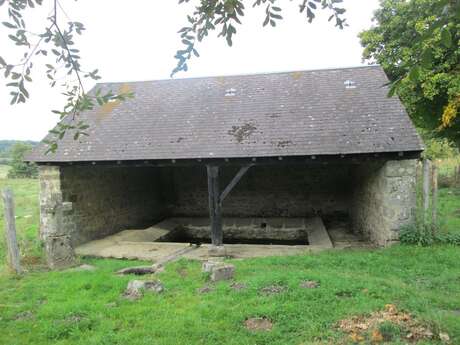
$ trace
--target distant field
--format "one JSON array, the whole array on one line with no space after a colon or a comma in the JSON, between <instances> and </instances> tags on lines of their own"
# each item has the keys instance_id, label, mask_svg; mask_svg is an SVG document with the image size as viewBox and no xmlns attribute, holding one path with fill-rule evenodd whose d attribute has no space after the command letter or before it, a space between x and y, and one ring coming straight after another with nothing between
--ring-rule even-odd
<instances>
[{"instance_id":1,"label":"distant field","mask_svg":"<svg viewBox=\"0 0 460 345\"><path fill-rule=\"evenodd\" d=\"M18 239L22 254L26 261L30 260L35 261L42 256L42 252L40 243L38 239L39 215L39 207L38 194L39 188L38 179L7 179L6 175L9 167L0 164L0 190L8 187L12 189L15 203L16 224ZM5 250L4 237L0 235L0 266L1 268L5 255ZM3 234L4 225L3 208L3 203L0 197L0 225L1 233Z\"/></svg>"},{"instance_id":2,"label":"distant field","mask_svg":"<svg viewBox=\"0 0 460 345\"><path fill-rule=\"evenodd\" d=\"M5 179L7 175L8 171L10 168L8 165L4 165L0 164L0 179Z\"/></svg>"}]
</instances>

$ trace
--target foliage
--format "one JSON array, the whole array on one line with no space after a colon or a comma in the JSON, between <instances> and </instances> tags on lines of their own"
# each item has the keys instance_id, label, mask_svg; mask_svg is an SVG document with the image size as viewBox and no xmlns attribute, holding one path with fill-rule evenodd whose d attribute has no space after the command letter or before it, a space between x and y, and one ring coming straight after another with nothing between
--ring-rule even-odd
<instances>
[{"instance_id":1,"label":"foliage","mask_svg":"<svg viewBox=\"0 0 460 345\"><path fill-rule=\"evenodd\" d=\"M433 232L433 228L432 224L428 223L418 222L414 223L406 226L401 229L400 236L400 242L404 244L410 244L424 246L429 246L435 243L435 237Z\"/></svg>"},{"instance_id":2,"label":"foliage","mask_svg":"<svg viewBox=\"0 0 460 345\"><path fill-rule=\"evenodd\" d=\"M423 131L422 138L424 139L425 149L422 154L423 158L426 158L432 160L447 159L451 159L459 156L459 151L457 147L453 141L448 138L435 136L432 135L426 131Z\"/></svg>"},{"instance_id":3,"label":"foliage","mask_svg":"<svg viewBox=\"0 0 460 345\"><path fill-rule=\"evenodd\" d=\"M32 145L26 143L18 142L11 147L11 155L12 159L11 164L11 168L8 173L8 178L30 178L37 177L38 173L38 169L36 164L24 161L25 154L29 152L33 147Z\"/></svg>"},{"instance_id":4,"label":"foliage","mask_svg":"<svg viewBox=\"0 0 460 345\"><path fill-rule=\"evenodd\" d=\"M54 88L58 82L63 87L67 102L62 110L54 110L62 119L66 118L52 130L46 142L49 146L47 152L54 152L57 148L57 141L63 138L68 131L72 131L75 139L82 135L86 135L88 125L75 118L82 111L91 109L97 104L101 105L113 100L123 100L134 95L130 93L124 94L114 94L111 89L104 92L99 88L89 93L85 92L82 79L100 80L98 69L83 70L80 61L80 51L75 46L75 38L83 33L85 27L81 22L69 21L64 28L58 15L65 13L57 0L53 1L51 14L47 17L48 25L39 33L29 31L24 14L28 11L43 5L43 0L0 0L0 10L6 9L8 20L2 22L1 24L8 29L8 37L14 45L25 50L19 63L7 61L6 57L0 56L0 70L7 82L6 86L11 89L11 104L24 103L29 96L28 83L32 82L32 73L34 69L34 60L43 61L46 68L46 76L50 81L50 86ZM71 75L76 79L70 79Z\"/></svg>"},{"instance_id":5,"label":"foliage","mask_svg":"<svg viewBox=\"0 0 460 345\"><path fill-rule=\"evenodd\" d=\"M442 232L438 225L429 222L425 223L421 222L416 222L401 229L400 236L400 242L403 244L415 245L424 246L430 246L434 244L443 244L460 245L460 233L450 232Z\"/></svg>"},{"instance_id":6,"label":"foliage","mask_svg":"<svg viewBox=\"0 0 460 345\"><path fill-rule=\"evenodd\" d=\"M11 147L15 145L16 143L20 142L34 146L35 146L38 142L29 140L25 141L15 140L0 140L0 158L11 158Z\"/></svg>"},{"instance_id":7,"label":"foliage","mask_svg":"<svg viewBox=\"0 0 460 345\"><path fill-rule=\"evenodd\" d=\"M374 18L376 25L360 34L361 43L364 47L363 58L368 61L380 63L392 82L390 94L396 91L401 98L417 126L432 130L438 130L454 139L456 143L460 144L460 122L457 118L460 110L460 51L459 47L460 29L460 0L383 0L380 9L375 12Z\"/></svg>"},{"instance_id":8,"label":"foliage","mask_svg":"<svg viewBox=\"0 0 460 345\"><path fill-rule=\"evenodd\" d=\"M202 272L200 262L182 260L168 265L165 271L144 279L158 279L166 286L163 294L147 294L139 301L129 301L120 297L128 282L137 276L117 276L114 271L134 264L131 260L84 260L97 267L97 271L46 271L29 273L19 279L0 273L0 298L2 305L0 331L3 344L86 344L125 344L136 345L153 344L257 344L290 345L324 343L333 344L347 344L350 340L337 329L337 321L357 315L365 315L384 308L387 303L396 303L400 309L410 313L423 324L429 324L432 328L449 334L452 344L460 342L460 326L457 313L460 290L458 279L460 275L460 251L456 248L445 246L425 248L419 247L396 246L382 250L365 250L333 251L306 255L229 261L236 266L236 281L245 284L246 288L238 291L231 288L231 281L221 282L212 285L213 291L202 294L197 290L208 283ZM273 321L275 327L269 332L250 332L244 328L245 318L263 316ZM280 294L266 295L259 293L260 289L275 283L288 287ZM320 287L315 289L300 288L300 282L306 279L321 281ZM435 338L419 344L441 344Z\"/></svg>"},{"instance_id":9,"label":"foliage","mask_svg":"<svg viewBox=\"0 0 460 345\"><path fill-rule=\"evenodd\" d=\"M383 321L379 326L379 331L383 338L383 340L387 342L399 337L401 333L401 330L399 326L389 321Z\"/></svg>"},{"instance_id":10,"label":"foliage","mask_svg":"<svg viewBox=\"0 0 460 345\"><path fill-rule=\"evenodd\" d=\"M188 15L187 18L189 24L178 31L184 45L184 49L178 50L175 56L177 60L177 65L172 72L171 76L180 71L188 71L188 66L187 61L194 57L199 57L196 45L208 36L209 32L215 30L219 32L218 36L222 36L230 47L233 42L233 35L237 33L236 26L242 24L241 20L245 13L245 7L242 0L212 0L210 1L195 1L199 2L192 15ZM311 23L315 17L315 13L318 8L327 9L330 11L329 21L335 19L335 25L341 29L346 25L346 21L342 16L345 12L344 8L337 6L344 0L298 0L299 13L305 15L308 22ZM269 24L274 28L278 20L283 20L282 14L281 1L277 0L253 0L253 7L264 7L265 17L262 25L265 26ZM187 3L191 0L179 0L179 3Z\"/></svg>"}]
</instances>

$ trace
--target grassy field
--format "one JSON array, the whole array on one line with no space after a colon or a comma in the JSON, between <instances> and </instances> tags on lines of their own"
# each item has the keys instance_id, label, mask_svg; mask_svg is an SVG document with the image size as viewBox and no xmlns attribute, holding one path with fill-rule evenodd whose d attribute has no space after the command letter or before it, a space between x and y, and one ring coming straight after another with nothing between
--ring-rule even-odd
<instances>
[{"instance_id":1,"label":"grassy field","mask_svg":"<svg viewBox=\"0 0 460 345\"><path fill-rule=\"evenodd\" d=\"M460 188L442 188L439 193L439 208L441 227L446 231L460 233Z\"/></svg>"},{"instance_id":2,"label":"grassy field","mask_svg":"<svg viewBox=\"0 0 460 345\"><path fill-rule=\"evenodd\" d=\"M213 291L205 294L196 291L206 284L206 277L201 273L199 263L184 260L169 265L166 271L154 276L165 284L165 292L159 295L147 294L138 301L124 300L121 295L130 277L115 276L114 271L133 263L119 260L90 260L86 262L96 265L97 271L76 272L72 271L31 273L22 278L0 277L0 297L1 305L0 336L3 340L2 344L171 344L302 344L323 343L336 344L347 343L348 337L337 329L337 322L342 319L383 309L386 304L392 304L412 314L415 319L436 334L446 332L454 345L460 342L460 254L458 248L446 246L429 248L397 246L386 250L326 252L315 255L232 261L236 266L236 280L247 287L236 292L227 281L216 284ZM244 326L245 319L250 317L266 317L274 323L270 332L250 332ZM274 284L284 287L284 292L265 296L260 289ZM306 290L298 285L305 279L319 281L320 288ZM434 339L419 342L419 344L435 344L440 342ZM392 344L404 344L396 339Z\"/></svg>"},{"instance_id":3,"label":"grassy field","mask_svg":"<svg viewBox=\"0 0 460 345\"><path fill-rule=\"evenodd\" d=\"M0 164L0 179L4 179L7 177L8 169L9 171L9 166L7 165Z\"/></svg>"},{"instance_id":4,"label":"grassy field","mask_svg":"<svg viewBox=\"0 0 460 345\"><path fill-rule=\"evenodd\" d=\"M39 215L39 202L38 197L39 187L37 179L6 179L7 170L7 166L0 164L0 190L6 187L10 187L14 195L16 219L16 224L19 244L26 263L30 262L32 263L41 259L42 254L40 243L38 239ZM2 235L0 242L0 259L3 263L5 255L4 239ZM3 208L3 204L0 200L0 227L3 231L4 227Z\"/></svg>"},{"instance_id":5,"label":"grassy field","mask_svg":"<svg viewBox=\"0 0 460 345\"><path fill-rule=\"evenodd\" d=\"M207 277L201 273L199 263L182 260L168 266L165 272L141 279L160 279L165 286L165 293L158 295L148 294L138 301L129 301L121 297L128 281L136 277L115 276L116 269L133 265L133 262L118 260L83 260L97 267L96 271L74 271L48 272L38 265L42 259L40 243L37 236L39 219L38 200L38 181L30 179L8 180L0 176L0 189L10 186L15 194L18 233L23 260L29 272L21 277L15 277L0 269L0 344L86 344L294 344L342 344L353 343L349 335L337 328L340 320L381 310L388 304L393 304L399 309L409 313L422 326L431 330L435 338L430 340L421 340L418 344L432 344L441 343L436 337L441 332L449 334L452 344L460 344L460 248L451 246L437 246L426 248L411 246L396 246L388 249L372 250L331 251L314 255L230 261L236 265L236 281L246 285L240 291L232 289L229 281L211 285L213 290L206 294L196 290L207 284ZM460 229L460 189L448 188L440 190L439 206L445 228L454 231ZM267 317L273 324L273 330L266 332L252 332L245 329L244 322L249 317ZM261 294L261 289L272 285L282 286L282 292L271 295ZM308 289L299 286L303 280L319 281L320 287ZM406 333L402 331L389 344L404 344ZM4 260L3 236L0 242L0 259ZM3 230L3 216L0 210L0 225Z\"/></svg>"}]
</instances>

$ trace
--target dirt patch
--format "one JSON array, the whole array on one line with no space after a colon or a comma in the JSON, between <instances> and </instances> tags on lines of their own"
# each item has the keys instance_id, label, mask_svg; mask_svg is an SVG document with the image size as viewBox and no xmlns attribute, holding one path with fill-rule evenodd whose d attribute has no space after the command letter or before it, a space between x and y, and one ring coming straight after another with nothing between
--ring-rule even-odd
<instances>
[{"instance_id":1,"label":"dirt patch","mask_svg":"<svg viewBox=\"0 0 460 345\"><path fill-rule=\"evenodd\" d=\"M63 320L65 323L74 324L81 322L84 318L84 316L79 314L72 314L70 315L69 315Z\"/></svg>"},{"instance_id":2,"label":"dirt patch","mask_svg":"<svg viewBox=\"0 0 460 345\"><path fill-rule=\"evenodd\" d=\"M344 291L338 291L335 295L339 298L351 298L355 296L355 292L347 290L342 290Z\"/></svg>"},{"instance_id":3,"label":"dirt patch","mask_svg":"<svg viewBox=\"0 0 460 345\"><path fill-rule=\"evenodd\" d=\"M320 286L319 282L311 280L305 280L300 283L300 286L301 288L312 289L320 287Z\"/></svg>"},{"instance_id":4,"label":"dirt patch","mask_svg":"<svg viewBox=\"0 0 460 345\"><path fill-rule=\"evenodd\" d=\"M256 318L250 318L246 319L244 323L246 328L247 329L251 331L270 331L273 327L273 323L268 318L264 317L260 317Z\"/></svg>"},{"instance_id":5,"label":"dirt patch","mask_svg":"<svg viewBox=\"0 0 460 345\"><path fill-rule=\"evenodd\" d=\"M17 321L28 320L34 319L34 314L30 311L25 311L23 312L19 313L13 318Z\"/></svg>"},{"instance_id":6,"label":"dirt patch","mask_svg":"<svg viewBox=\"0 0 460 345\"><path fill-rule=\"evenodd\" d=\"M187 269L183 268L178 268L177 271L178 274L183 278L188 276L188 272Z\"/></svg>"},{"instance_id":7,"label":"dirt patch","mask_svg":"<svg viewBox=\"0 0 460 345\"><path fill-rule=\"evenodd\" d=\"M368 315L353 316L351 318L339 321L337 328L348 335L349 341L359 343L380 343L384 342L395 341L399 339L405 342L414 343L423 340L448 338L447 334L443 333L436 335L427 327L423 325L412 317L409 313L398 310L396 306L392 304L387 304L383 310L374 312Z\"/></svg>"},{"instance_id":8,"label":"dirt patch","mask_svg":"<svg viewBox=\"0 0 460 345\"><path fill-rule=\"evenodd\" d=\"M270 295L279 294L284 292L287 291L287 287L280 285L269 285L271 286L267 286L261 289L260 290L261 293L265 295Z\"/></svg>"},{"instance_id":9,"label":"dirt patch","mask_svg":"<svg viewBox=\"0 0 460 345\"><path fill-rule=\"evenodd\" d=\"M209 293L213 291L215 289L212 286L206 285L202 287L197 290L199 292L197 293L204 294Z\"/></svg>"},{"instance_id":10,"label":"dirt patch","mask_svg":"<svg viewBox=\"0 0 460 345\"><path fill-rule=\"evenodd\" d=\"M246 284L242 283L235 282L230 285L231 288L236 291L240 291L246 289Z\"/></svg>"}]
</instances>

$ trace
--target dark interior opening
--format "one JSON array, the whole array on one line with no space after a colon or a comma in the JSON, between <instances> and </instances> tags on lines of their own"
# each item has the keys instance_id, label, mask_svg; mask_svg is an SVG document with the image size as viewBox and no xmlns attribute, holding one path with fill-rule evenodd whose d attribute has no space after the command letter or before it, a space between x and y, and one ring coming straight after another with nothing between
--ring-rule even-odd
<instances>
[{"instance_id":1,"label":"dark interior opening","mask_svg":"<svg viewBox=\"0 0 460 345\"><path fill-rule=\"evenodd\" d=\"M247 238L225 237L225 235L223 240L224 244L244 244L267 245L309 245L308 236L305 232L304 236L294 239L286 239L254 238ZM169 234L163 237L159 238L156 242L176 242L180 243L203 244L210 244L212 240L208 237L198 236L200 237L194 236L186 231L174 231Z\"/></svg>"}]
</instances>

